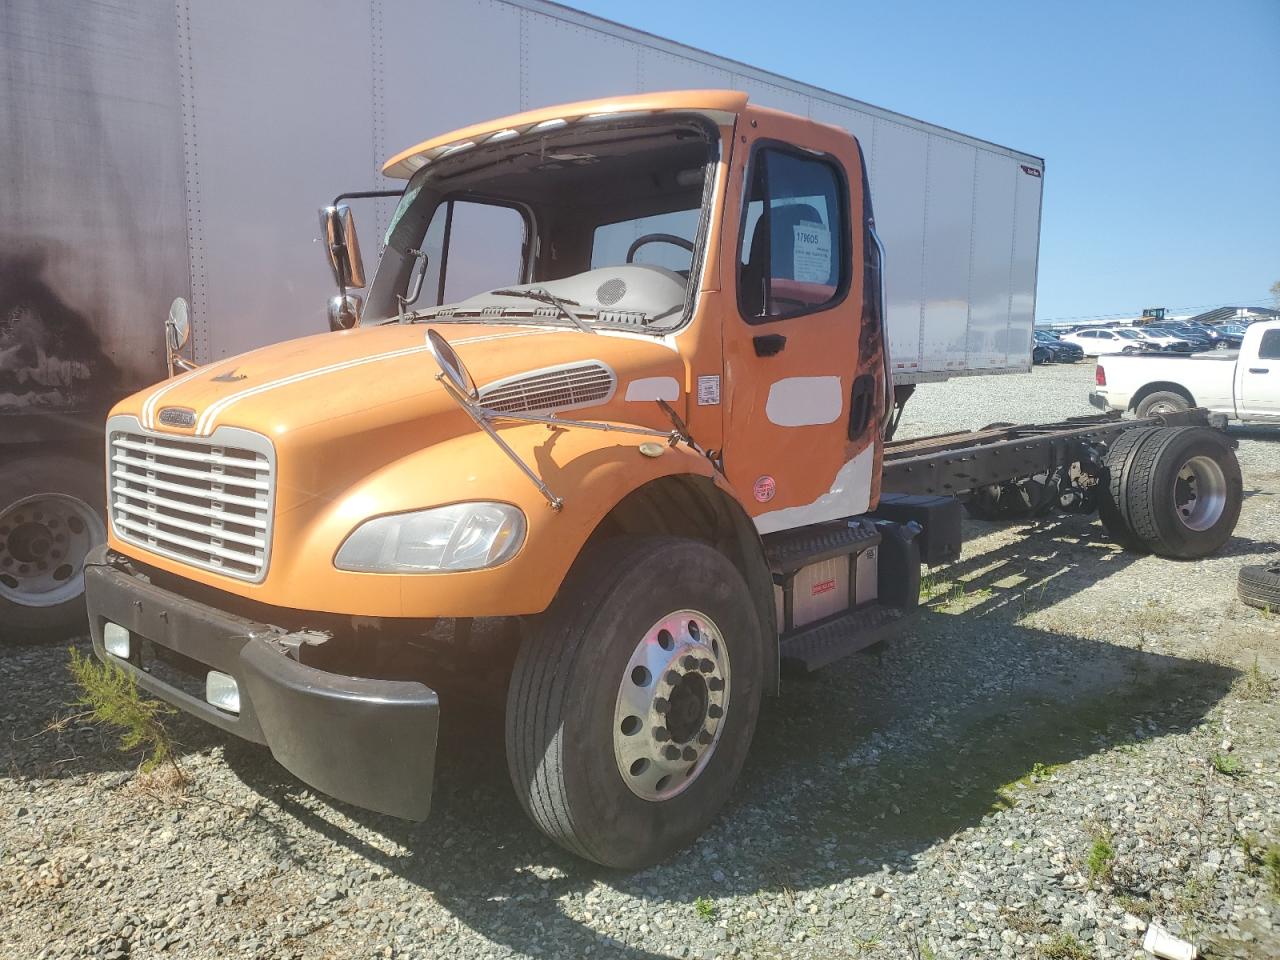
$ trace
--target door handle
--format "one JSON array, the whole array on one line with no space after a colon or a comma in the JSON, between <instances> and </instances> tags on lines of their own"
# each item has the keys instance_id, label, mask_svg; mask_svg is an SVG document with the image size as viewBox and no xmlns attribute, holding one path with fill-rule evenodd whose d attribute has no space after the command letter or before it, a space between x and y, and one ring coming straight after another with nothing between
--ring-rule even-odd
<instances>
[{"instance_id":1,"label":"door handle","mask_svg":"<svg viewBox=\"0 0 1280 960\"><path fill-rule=\"evenodd\" d=\"M785 346L787 337L779 334L767 334L753 337L753 343L756 355L760 357L766 357L778 354Z\"/></svg>"},{"instance_id":2,"label":"door handle","mask_svg":"<svg viewBox=\"0 0 1280 960\"><path fill-rule=\"evenodd\" d=\"M1269 368L1248 368L1248 372L1253 373L1265 374L1269 372Z\"/></svg>"}]
</instances>

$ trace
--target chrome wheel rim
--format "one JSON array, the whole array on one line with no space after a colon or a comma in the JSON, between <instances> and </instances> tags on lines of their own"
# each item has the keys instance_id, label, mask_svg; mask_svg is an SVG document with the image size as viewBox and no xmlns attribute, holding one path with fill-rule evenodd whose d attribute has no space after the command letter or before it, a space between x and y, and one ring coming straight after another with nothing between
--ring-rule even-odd
<instances>
[{"instance_id":1,"label":"chrome wheel rim","mask_svg":"<svg viewBox=\"0 0 1280 960\"><path fill-rule=\"evenodd\" d=\"M692 785L712 758L724 726L729 701L731 682L729 657L722 633L709 617L695 610L680 610L665 617L649 628L632 653L619 685L613 721L614 756L622 779L636 796L649 801L663 801L676 796Z\"/></svg>"},{"instance_id":2,"label":"chrome wheel rim","mask_svg":"<svg viewBox=\"0 0 1280 960\"><path fill-rule=\"evenodd\" d=\"M1166 414L1178 411L1173 403L1166 401L1160 401L1151 405L1149 412L1153 414Z\"/></svg>"},{"instance_id":3,"label":"chrome wheel rim","mask_svg":"<svg viewBox=\"0 0 1280 960\"><path fill-rule=\"evenodd\" d=\"M1176 513L1184 526L1192 530L1201 531L1211 528L1223 515L1226 504L1226 479L1221 467L1208 456L1196 456L1187 461L1179 471L1174 483L1174 497Z\"/></svg>"},{"instance_id":4,"label":"chrome wheel rim","mask_svg":"<svg viewBox=\"0 0 1280 960\"><path fill-rule=\"evenodd\" d=\"M51 607L78 597L83 591L83 560L91 548L105 541L105 526L96 511L82 500L62 494L39 494L16 502L0 512L0 598L26 607Z\"/></svg>"}]
</instances>

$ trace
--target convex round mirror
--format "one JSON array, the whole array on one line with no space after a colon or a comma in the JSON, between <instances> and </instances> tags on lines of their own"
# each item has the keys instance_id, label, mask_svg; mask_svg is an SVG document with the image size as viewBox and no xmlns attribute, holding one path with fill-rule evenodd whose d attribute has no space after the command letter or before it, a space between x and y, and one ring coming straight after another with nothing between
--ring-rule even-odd
<instances>
[{"instance_id":1,"label":"convex round mirror","mask_svg":"<svg viewBox=\"0 0 1280 960\"><path fill-rule=\"evenodd\" d=\"M177 297L172 301L165 324L166 339L169 350L175 353L181 350L189 341L191 329L188 302L182 297Z\"/></svg>"},{"instance_id":2,"label":"convex round mirror","mask_svg":"<svg viewBox=\"0 0 1280 960\"><path fill-rule=\"evenodd\" d=\"M454 349L441 335L430 328L427 332L427 344L436 363L451 385L463 395L472 400L477 400L479 395L475 381Z\"/></svg>"}]
</instances>

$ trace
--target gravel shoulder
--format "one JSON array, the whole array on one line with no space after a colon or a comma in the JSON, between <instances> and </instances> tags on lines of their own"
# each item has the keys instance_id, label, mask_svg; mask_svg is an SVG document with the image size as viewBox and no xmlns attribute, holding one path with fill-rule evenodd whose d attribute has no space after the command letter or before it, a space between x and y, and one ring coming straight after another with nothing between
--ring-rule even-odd
<instances>
[{"instance_id":1,"label":"gravel shoulder","mask_svg":"<svg viewBox=\"0 0 1280 960\"><path fill-rule=\"evenodd\" d=\"M1073 516L1029 524L969 524L964 558L926 576L930 601L906 635L807 679L786 682L783 698L766 704L747 768L728 810L694 847L666 865L628 875L585 864L552 846L525 820L511 791L502 758L501 716L446 700L434 813L418 826L350 808L314 795L261 751L180 716L170 724L192 785L179 796L76 714L65 646L0 646L0 957L145 957L506 957L1017 958L1134 958L1152 919L1197 944L1206 957L1280 957L1280 616L1244 606L1233 595L1238 567L1280 555L1280 431L1236 429L1247 497L1236 535L1220 556L1186 564L1127 554L1107 542L1097 520ZM1092 363L920 387L899 436L1086 414Z\"/></svg>"}]
</instances>

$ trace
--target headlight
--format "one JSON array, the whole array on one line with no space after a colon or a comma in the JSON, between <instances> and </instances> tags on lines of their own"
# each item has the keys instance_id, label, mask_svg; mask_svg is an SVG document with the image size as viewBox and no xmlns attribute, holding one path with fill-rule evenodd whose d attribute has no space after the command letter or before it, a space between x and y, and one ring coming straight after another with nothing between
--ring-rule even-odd
<instances>
[{"instance_id":1,"label":"headlight","mask_svg":"<svg viewBox=\"0 0 1280 960\"><path fill-rule=\"evenodd\" d=\"M524 540L526 525L523 513L515 506L491 502L470 502L414 512L375 518L361 524L349 535L336 554L334 564L339 569L358 572L407 573L472 570L494 566L508 559L517 552Z\"/></svg>"}]
</instances>

